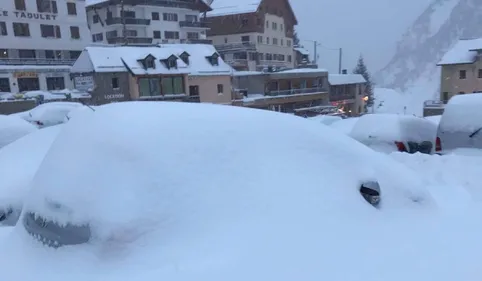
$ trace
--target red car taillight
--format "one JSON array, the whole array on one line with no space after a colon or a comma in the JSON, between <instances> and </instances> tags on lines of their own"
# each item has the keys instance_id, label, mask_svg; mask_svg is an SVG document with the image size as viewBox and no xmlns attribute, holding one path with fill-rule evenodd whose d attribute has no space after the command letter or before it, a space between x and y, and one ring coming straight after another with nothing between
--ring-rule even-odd
<instances>
[{"instance_id":1,"label":"red car taillight","mask_svg":"<svg viewBox=\"0 0 482 281\"><path fill-rule=\"evenodd\" d=\"M395 141L395 143L397 147L398 151L403 152L407 152L407 149L404 143L402 142Z\"/></svg>"},{"instance_id":2,"label":"red car taillight","mask_svg":"<svg viewBox=\"0 0 482 281\"><path fill-rule=\"evenodd\" d=\"M442 151L441 139L438 137L436 139L435 151L438 152Z\"/></svg>"}]
</instances>

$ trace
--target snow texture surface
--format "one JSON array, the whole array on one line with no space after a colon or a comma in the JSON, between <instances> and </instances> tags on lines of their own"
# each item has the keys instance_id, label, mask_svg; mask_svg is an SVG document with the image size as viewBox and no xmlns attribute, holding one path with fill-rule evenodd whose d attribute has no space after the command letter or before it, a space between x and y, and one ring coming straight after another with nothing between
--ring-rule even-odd
<instances>
[{"instance_id":1,"label":"snow texture surface","mask_svg":"<svg viewBox=\"0 0 482 281\"><path fill-rule=\"evenodd\" d=\"M480 221L465 213L460 216L444 214L442 206L437 205L417 174L386 155L380 154L329 128L298 117L272 112L227 106L183 103L125 102L101 106L91 114L83 114L66 123L46 156L33 181L31 192L26 201L25 210L62 224L89 224L92 232L91 242L81 245L49 249L27 234L20 223L0 247L0 261L10 265L2 269L2 278L11 281L40 280L58 281L63 280L119 281L190 280L231 281L254 280L329 280L362 281L368 276L373 280L477 280L482 270L477 261L482 258L482 245L473 242L480 240ZM382 204L377 210L363 200L358 191L360 183L367 180L378 180L382 189ZM55 202L58 208L51 210L46 202ZM255 140L257 145L243 145Z\"/></svg>"},{"instance_id":2,"label":"snow texture surface","mask_svg":"<svg viewBox=\"0 0 482 281\"><path fill-rule=\"evenodd\" d=\"M28 134L33 132L37 130L35 126L17 116L12 116L0 115L0 148L1 148Z\"/></svg>"},{"instance_id":3,"label":"snow texture surface","mask_svg":"<svg viewBox=\"0 0 482 281\"><path fill-rule=\"evenodd\" d=\"M51 145L60 131L62 125L59 125L35 131L19 139L0 149L0 180L0 210L10 207L21 208L25 197L28 191L33 178Z\"/></svg>"},{"instance_id":4,"label":"snow texture surface","mask_svg":"<svg viewBox=\"0 0 482 281\"><path fill-rule=\"evenodd\" d=\"M467 64L475 62L477 54L476 49L482 49L482 38L477 39L467 40L459 40L442 58L438 63L438 65L463 64Z\"/></svg>"},{"instance_id":5,"label":"snow texture surface","mask_svg":"<svg viewBox=\"0 0 482 281\"><path fill-rule=\"evenodd\" d=\"M473 132L482 127L482 112L479 107L482 106L482 93L473 93L475 94L459 95L453 96L445 107L444 112L440 121L440 127L443 131L450 132Z\"/></svg>"},{"instance_id":6,"label":"snow texture surface","mask_svg":"<svg viewBox=\"0 0 482 281\"><path fill-rule=\"evenodd\" d=\"M329 77L328 77L330 85L340 85L357 84L366 83L366 81L361 74L329 74Z\"/></svg>"}]
</instances>

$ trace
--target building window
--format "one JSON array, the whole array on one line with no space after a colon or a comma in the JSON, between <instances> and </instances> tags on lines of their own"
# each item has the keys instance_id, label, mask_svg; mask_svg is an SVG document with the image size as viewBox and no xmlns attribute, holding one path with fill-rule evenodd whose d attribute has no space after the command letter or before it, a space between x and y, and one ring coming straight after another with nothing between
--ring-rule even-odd
<instances>
[{"instance_id":1,"label":"building window","mask_svg":"<svg viewBox=\"0 0 482 281\"><path fill-rule=\"evenodd\" d=\"M80 39L80 31L79 27L75 26L70 26L70 31L72 40L73 39Z\"/></svg>"},{"instance_id":2,"label":"building window","mask_svg":"<svg viewBox=\"0 0 482 281\"><path fill-rule=\"evenodd\" d=\"M278 38L274 38L272 39L273 45L278 45Z\"/></svg>"},{"instance_id":3,"label":"building window","mask_svg":"<svg viewBox=\"0 0 482 281\"><path fill-rule=\"evenodd\" d=\"M165 31L164 34L164 38L167 39L179 39L179 32L175 31Z\"/></svg>"},{"instance_id":4,"label":"building window","mask_svg":"<svg viewBox=\"0 0 482 281\"><path fill-rule=\"evenodd\" d=\"M16 10L20 10L25 11L26 9L26 7L25 0L15 0L15 8Z\"/></svg>"},{"instance_id":5,"label":"building window","mask_svg":"<svg viewBox=\"0 0 482 281\"><path fill-rule=\"evenodd\" d=\"M185 18L186 21L191 22L196 22L198 21L198 17L195 15L186 15Z\"/></svg>"},{"instance_id":6,"label":"building window","mask_svg":"<svg viewBox=\"0 0 482 281\"><path fill-rule=\"evenodd\" d=\"M47 79L46 77L47 87L47 88L49 91L54 90L61 90L65 89L65 84L64 77L48 77Z\"/></svg>"},{"instance_id":7,"label":"building window","mask_svg":"<svg viewBox=\"0 0 482 281\"><path fill-rule=\"evenodd\" d=\"M93 34L92 37L92 41L95 42L103 41L103 33L96 33L98 34Z\"/></svg>"},{"instance_id":8,"label":"building window","mask_svg":"<svg viewBox=\"0 0 482 281\"><path fill-rule=\"evenodd\" d=\"M93 15L93 22L94 24L100 22L100 18L99 15Z\"/></svg>"},{"instance_id":9,"label":"building window","mask_svg":"<svg viewBox=\"0 0 482 281\"><path fill-rule=\"evenodd\" d=\"M159 78L141 78L138 80L139 88L139 96L142 97L160 96L161 95L160 82Z\"/></svg>"},{"instance_id":10,"label":"building window","mask_svg":"<svg viewBox=\"0 0 482 281\"><path fill-rule=\"evenodd\" d=\"M138 35L138 34L137 30L126 30L126 36L129 37L137 37Z\"/></svg>"},{"instance_id":11,"label":"building window","mask_svg":"<svg viewBox=\"0 0 482 281\"><path fill-rule=\"evenodd\" d=\"M291 40L287 40L286 43L288 47L291 47Z\"/></svg>"},{"instance_id":12,"label":"building window","mask_svg":"<svg viewBox=\"0 0 482 281\"><path fill-rule=\"evenodd\" d=\"M197 85L191 85L193 86L189 86L189 96L199 96L199 86Z\"/></svg>"},{"instance_id":13,"label":"building window","mask_svg":"<svg viewBox=\"0 0 482 281\"><path fill-rule=\"evenodd\" d=\"M71 59L77 60L81 54L83 52L81 51L69 51L70 60Z\"/></svg>"},{"instance_id":14,"label":"building window","mask_svg":"<svg viewBox=\"0 0 482 281\"><path fill-rule=\"evenodd\" d=\"M269 21L266 21L266 28L269 28Z\"/></svg>"},{"instance_id":15,"label":"building window","mask_svg":"<svg viewBox=\"0 0 482 281\"><path fill-rule=\"evenodd\" d=\"M277 30L277 23L273 22L272 23L272 28L273 30Z\"/></svg>"},{"instance_id":16,"label":"building window","mask_svg":"<svg viewBox=\"0 0 482 281\"><path fill-rule=\"evenodd\" d=\"M14 35L17 37L30 37L29 23L15 23L14 21L13 25Z\"/></svg>"},{"instance_id":17,"label":"building window","mask_svg":"<svg viewBox=\"0 0 482 281\"><path fill-rule=\"evenodd\" d=\"M0 92L11 92L11 90L10 85L9 78L0 78Z\"/></svg>"},{"instance_id":18,"label":"building window","mask_svg":"<svg viewBox=\"0 0 482 281\"><path fill-rule=\"evenodd\" d=\"M225 37L224 39L224 43L227 44L228 42L228 38Z\"/></svg>"},{"instance_id":19,"label":"building window","mask_svg":"<svg viewBox=\"0 0 482 281\"><path fill-rule=\"evenodd\" d=\"M171 95L184 94L184 81L183 77L165 77L161 79L162 90L162 94L165 95Z\"/></svg>"},{"instance_id":20,"label":"building window","mask_svg":"<svg viewBox=\"0 0 482 281\"><path fill-rule=\"evenodd\" d=\"M449 99L449 95L448 92L443 92L442 100L445 104Z\"/></svg>"},{"instance_id":21,"label":"building window","mask_svg":"<svg viewBox=\"0 0 482 281\"><path fill-rule=\"evenodd\" d=\"M39 79L37 78L17 78L17 82L19 90L19 92L31 91L35 91L40 90L40 86Z\"/></svg>"},{"instance_id":22,"label":"building window","mask_svg":"<svg viewBox=\"0 0 482 281\"><path fill-rule=\"evenodd\" d=\"M56 55L54 51L52 50L46 50L44 51L45 55L45 58L48 59L56 59Z\"/></svg>"},{"instance_id":23,"label":"building window","mask_svg":"<svg viewBox=\"0 0 482 281\"><path fill-rule=\"evenodd\" d=\"M41 24L40 26L41 32L41 36L45 38L61 38L61 35L60 26L56 25L45 25Z\"/></svg>"},{"instance_id":24,"label":"building window","mask_svg":"<svg viewBox=\"0 0 482 281\"><path fill-rule=\"evenodd\" d=\"M119 81L117 77L113 77L111 80L111 84L113 89L117 89L121 88L119 86Z\"/></svg>"},{"instance_id":25,"label":"building window","mask_svg":"<svg viewBox=\"0 0 482 281\"><path fill-rule=\"evenodd\" d=\"M177 22L178 20L178 15L174 13L163 13L163 20L166 21L170 21Z\"/></svg>"},{"instance_id":26,"label":"building window","mask_svg":"<svg viewBox=\"0 0 482 281\"><path fill-rule=\"evenodd\" d=\"M156 39L161 39L161 31L153 31L153 37Z\"/></svg>"},{"instance_id":27,"label":"building window","mask_svg":"<svg viewBox=\"0 0 482 281\"><path fill-rule=\"evenodd\" d=\"M6 24L5 22L0 22L0 36L7 36L8 34Z\"/></svg>"},{"instance_id":28,"label":"building window","mask_svg":"<svg viewBox=\"0 0 482 281\"><path fill-rule=\"evenodd\" d=\"M249 21L248 20L247 18L243 18L242 21L242 26L247 26Z\"/></svg>"},{"instance_id":29,"label":"building window","mask_svg":"<svg viewBox=\"0 0 482 281\"><path fill-rule=\"evenodd\" d=\"M482 78L482 69L479 69L478 72L478 78Z\"/></svg>"},{"instance_id":30,"label":"building window","mask_svg":"<svg viewBox=\"0 0 482 281\"><path fill-rule=\"evenodd\" d=\"M8 58L8 49L0 49L0 58Z\"/></svg>"},{"instance_id":31,"label":"building window","mask_svg":"<svg viewBox=\"0 0 482 281\"><path fill-rule=\"evenodd\" d=\"M194 40L199 39L199 33L197 32L187 32L187 39L189 39Z\"/></svg>"},{"instance_id":32,"label":"building window","mask_svg":"<svg viewBox=\"0 0 482 281\"><path fill-rule=\"evenodd\" d=\"M283 24L280 24L280 29L282 32L284 27Z\"/></svg>"},{"instance_id":33,"label":"building window","mask_svg":"<svg viewBox=\"0 0 482 281\"><path fill-rule=\"evenodd\" d=\"M466 79L466 70L460 70L459 73L459 79Z\"/></svg>"},{"instance_id":34,"label":"building window","mask_svg":"<svg viewBox=\"0 0 482 281\"><path fill-rule=\"evenodd\" d=\"M77 15L76 3L68 2L67 5L67 10L69 15Z\"/></svg>"},{"instance_id":35,"label":"building window","mask_svg":"<svg viewBox=\"0 0 482 281\"><path fill-rule=\"evenodd\" d=\"M283 46L284 46L284 40L282 38L280 41L280 45Z\"/></svg>"},{"instance_id":36,"label":"building window","mask_svg":"<svg viewBox=\"0 0 482 281\"><path fill-rule=\"evenodd\" d=\"M293 56L289 55L288 55L287 59L288 57L288 62L292 62L292 57Z\"/></svg>"},{"instance_id":37,"label":"building window","mask_svg":"<svg viewBox=\"0 0 482 281\"><path fill-rule=\"evenodd\" d=\"M223 84L217 84L217 89L218 93L223 93L224 91L224 89Z\"/></svg>"},{"instance_id":38,"label":"building window","mask_svg":"<svg viewBox=\"0 0 482 281\"><path fill-rule=\"evenodd\" d=\"M135 18L136 16L136 15L135 11L121 11L121 17L128 18Z\"/></svg>"},{"instance_id":39,"label":"building window","mask_svg":"<svg viewBox=\"0 0 482 281\"><path fill-rule=\"evenodd\" d=\"M37 9L39 13L52 13L57 14L58 12L57 5L56 1L50 0L36 0L37 4Z\"/></svg>"},{"instance_id":40,"label":"building window","mask_svg":"<svg viewBox=\"0 0 482 281\"><path fill-rule=\"evenodd\" d=\"M157 12L152 12L151 16L152 20L154 20L159 21L160 19L160 14Z\"/></svg>"},{"instance_id":41,"label":"building window","mask_svg":"<svg viewBox=\"0 0 482 281\"><path fill-rule=\"evenodd\" d=\"M262 44L263 42L263 36L259 35L257 37L257 42Z\"/></svg>"},{"instance_id":42,"label":"building window","mask_svg":"<svg viewBox=\"0 0 482 281\"><path fill-rule=\"evenodd\" d=\"M266 44L270 44L270 39L268 36L266 39Z\"/></svg>"},{"instance_id":43,"label":"building window","mask_svg":"<svg viewBox=\"0 0 482 281\"><path fill-rule=\"evenodd\" d=\"M19 58L36 58L36 51L31 49L19 49L18 52Z\"/></svg>"},{"instance_id":44,"label":"building window","mask_svg":"<svg viewBox=\"0 0 482 281\"><path fill-rule=\"evenodd\" d=\"M114 31L110 31L106 32L106 37L107 39L114 38L118 37L118 33L117 30L112 30Z\"/></svg>"}]
</instances>

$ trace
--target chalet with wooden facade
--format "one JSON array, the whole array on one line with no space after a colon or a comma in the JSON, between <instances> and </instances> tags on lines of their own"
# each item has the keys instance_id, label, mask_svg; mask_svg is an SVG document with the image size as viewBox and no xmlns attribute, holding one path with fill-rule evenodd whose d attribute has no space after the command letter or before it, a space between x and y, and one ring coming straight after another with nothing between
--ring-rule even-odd
<instances>
[{"instance_id":1,"label":"chalet with wooden facade","mask_svg":"<svg viewBox=\"0 0 482 281\"><path fill-rule=\"evenodd\" d=\"M255 3L247 4L240 4L227 7L214 1L210 6L214 9L206 13L206 21L208 25L207 38L211 40L224 60L237 70L258 71L289 68L294 68L295 64L293 45L294 26L298 24L297 19L288 0L254 0Z\"/></svg>"}]
</instances>

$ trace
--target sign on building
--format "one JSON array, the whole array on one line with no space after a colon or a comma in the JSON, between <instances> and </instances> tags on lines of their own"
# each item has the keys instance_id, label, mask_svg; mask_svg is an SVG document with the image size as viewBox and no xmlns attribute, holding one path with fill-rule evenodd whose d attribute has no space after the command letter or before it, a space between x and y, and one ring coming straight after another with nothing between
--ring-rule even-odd
<instances>
[{"instance_id":1,"label":"sign on building","mask_svg":"<svg viewBox=\"0 0 482 281\"><path fill-rule=\"evenodd\" d=\"M37 78L38 76L39 75L35 72L15 72L14 75L15 78Z\"/></svg>"},{"instance_id":2,"label":"sign on building","mask_svg":"<svg viewBox=\"0 0 482 281\"><path fill-rule=\"evenodd\" d=\"M94 88L94 80L93 76L78 76L74 78L74 84L76 89L80 91L87 92L92 91Z\"/></svg>"}]
</instances>

